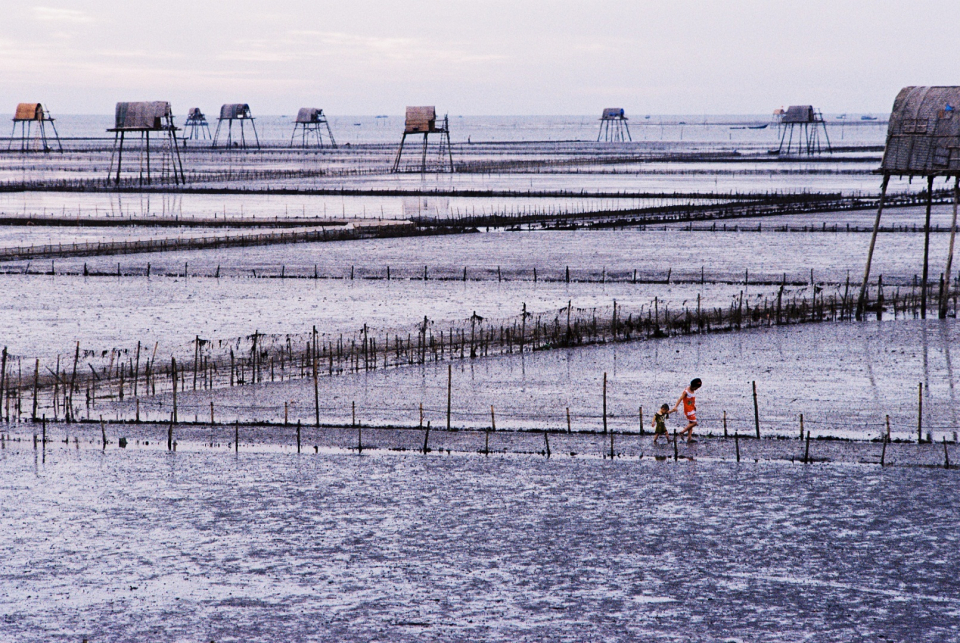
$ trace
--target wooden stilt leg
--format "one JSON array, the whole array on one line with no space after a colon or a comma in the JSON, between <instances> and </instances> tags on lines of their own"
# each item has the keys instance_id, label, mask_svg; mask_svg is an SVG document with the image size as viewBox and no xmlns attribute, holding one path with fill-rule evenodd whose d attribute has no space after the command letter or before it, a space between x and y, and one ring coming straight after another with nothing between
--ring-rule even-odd
<instances>
[{"instance_id":1,"label":"wooden stilt leg","mask_svg":"<svg viewBox=\"0 0 960 643\"><path fill-rule=\"evenodd\" d=\"M876 242L877 235L880 224L886 193L889 181L889 174L885 174L882 181L880 198L877 213L869 247L862 284L859 295L856 312L856 319L861 320L863 315L870 271Z\"/></svg>"},{"instance_id":2,"label":"wooden stilt leg","mask_svg":"<svg viewBox=\"0 0 960 643\"><path fill-rule=\"evenodd\" d=\"M930 175L927 182L927 191L926 210L924 232L924 250L923 265L921 283L921 318L926 320L929 259L930 226L932 202L932 193L934 177Z\"/></svg>"},{"instance_id":3,"label":"wooden stilt leg","mask_svg":"<svg viewBox=\"0 0 960 643\"><path fill-rule=\"evenodd\" d=\"M939 319L945 319L947 315L947 306L950 296L950 287L953 255L956 232L958 209L958 201L960 201L960 177L956 177L954 187L954 195L948 254L945 271L944 284L939 304Z\"/></svg>"}]
</instances>

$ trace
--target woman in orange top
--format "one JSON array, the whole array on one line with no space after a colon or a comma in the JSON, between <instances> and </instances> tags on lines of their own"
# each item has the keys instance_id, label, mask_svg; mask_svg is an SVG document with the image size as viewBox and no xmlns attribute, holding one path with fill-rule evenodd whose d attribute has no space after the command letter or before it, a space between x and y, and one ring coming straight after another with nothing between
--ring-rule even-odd
<instances>
[{"instance_id":1,"label":"woman in orange top","mask_svg":"<svg viewBox=\"0 0 960 643\"><path fill-rule=\"evenodd\" d=\"M695 395L697 390L702 386L702 382L700 378L695 378L690 383L689 387L685 388L671 412L676 411L682 403L684 414L688 420L688 424L683 431L679 432L681 436L686 434L688 444L695 442L692 434L694 429L698 424L696 416L696 408Z\"/></svg>"}]
</instances>

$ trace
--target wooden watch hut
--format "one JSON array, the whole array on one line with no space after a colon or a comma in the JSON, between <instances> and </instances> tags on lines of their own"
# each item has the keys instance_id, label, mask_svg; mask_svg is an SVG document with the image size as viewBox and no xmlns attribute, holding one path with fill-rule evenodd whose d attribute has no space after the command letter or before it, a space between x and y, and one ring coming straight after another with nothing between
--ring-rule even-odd
<instances>
[{"instance_id":1,"label":"wooden watch hut","mask_svg":"<svg viewBox=\"0 0 960 643\"><path fill-rule=\"evenodd\" d=\"M185 122L183 140L202 140L212 139L210 134L208 121L199 107L193 107L188 110L187 117Z\"/></svg>"},{"instance_id":2,"label":"wooden watch hut","mask_svg":"<svg viewBox=\"0 0 960 643\"><path fill-rule=\"evenodd\" d=\"M925 177L927 183L924 234L924 253L921 283L921 317L926 318L929 263L930 228L933 184L936 177L953 178L953 210L948 253L939 293L939 318L946 318L960 193L960 94L960 86L910 86L902 89L895 99L889 121L885 148L878 174L882 174L881 193L858 300L857 317L861 317L865 309L871 265L890 176Z\"/></svg>"},{"instance_id":3,"label":"wooden watch hut","mask_svg":"<svg viewBox=\"0 0 960 643\"><path fill-rule=\"evenodd\" d=\"M315 139L317 147L323 147L322 128L326 129L331 147L336 149L337 145L334 138L328 121L321 108L304 107L299 110L295 121L293 133L291 137L291 146L293 145L298 131L301 133L301 146L306 148L311 141L311 138Z\"/></svg>"},{"instance_id":4,"label":"wooden watch hut","mask_svg":"<svg viewBox=\"0 0 960 643\"><path fill-rule=\"evenodd\" d=\"M440 140L437 150L437 160L436 171L441 172L449 168L450 173L454 172L449 129L449 120L446 115L441 121L436 118L436 110L434 106L407 106L405 117L405 125L399 149L392 168L392 172L399 172L401 160L405 142L408 135L423 134L423 140L419 172L423 173L427 171L428 145L428 137L432 134L439 134Z\"/></svg>"},{"instance_id":5,"label":"wooden watch hut","mask_svg":"<svg viewBox=\"0 0 960 643\"><path fill-rule=\"evenodd\" d=\"M597 141L614 142L621 142L632 141L624 108L605 108L602 113L600 120L600 128Z\"/></svg>"},{"instance_id":6,"label":"wooden watch hut","mask_svg":"<svg viewBox=\"0 0 960 643\"><path fill-rule=\"evenodd\" d=\"M161 181L171 177L178 184L185 182L185 178L176 135L177 129L174 123L172 109L170 103L165 101L150 101L148 102L117 102L115 112L115 126L107 131L115 134L113 153L111 155L108 183L112 175L115 183L119 184L122 170L124 147L129 134L131 139L138 134L141 143L138 147L139 161L137 168L140 183L151 183L153 170L159 164ZM150 136L154 132L159 145L159 158L152 162ZM114 159L116 159L116 170L114 176Z\"/></svg>"},{"instance_id":7,"label":"wooden watch hut","mask_svg":"<svg viewBox=\"0 0 960 643\"><path fill-rule=\"evenodd\" d=\"M60 152L62 153L62 146L55 126L54 119L44 108L41 103L18 103L13 119L13 129L8 149L12 148L16 136L17 126L21 127L20 144L20 151L25 152L33 149L38 151L49 152L51 149L48 143L46 128L46 124L50 124L52 131Z\"/></svg>"},{"instance_id":8,"label":"wooden watch hut","mask_svg":"<svg viewBox=\"0 0 960 643\"><path fill-rule=\"evenodd\" d=\"M223 122L226 121L228 125L226 147L236 147L247 148L245 136L245 123L249 121L253 130L257 149L261 149L255 125L255 120L248 104L238 103L236 104L224 104L221 108L216 131L213 140L212 147L217 147L217 143ZM239 142L234 142L232 138L232 126L234 121L238 121L240 125L240 138Z\"/></svg>"},{"instance_id":9,"label":"wooden watch hut","mask_svg":"<svg viewBox=\"0 0 960 643\"><path fill-rule=\"evenodd\" d=\"M809 105L795 105L789 107L779 115L779 126L781 131L780 142L777 153L790 154L795 130L797 130L797 152L801 154L820 154L823 150L821 146L819 133L822 129L828 153L831 149L825 122L820 111ZM786 150L783 149L786 141Z\"/></svg>"}]
</instances>

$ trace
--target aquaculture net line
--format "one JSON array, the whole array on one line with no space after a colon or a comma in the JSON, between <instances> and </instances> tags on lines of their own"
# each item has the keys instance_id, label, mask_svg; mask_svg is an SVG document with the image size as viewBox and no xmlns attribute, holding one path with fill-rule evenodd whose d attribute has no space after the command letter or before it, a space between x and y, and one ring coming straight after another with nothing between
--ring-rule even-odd
<instances>
[{"instance_id":1,"label":"aquaculture net line","mask_svg":"<svg viewBox=\"0 0 960 643\"><path fill-rule=\"evenodd\" d=\"M74 420L99 400L122 400L173 392L173 413L176 418L176 392L218 389L271 382L313 378L316 401L316 419L319 424L319 378L444 361L465 360L619 342L639 341L686 335L733 332L745 329L807 323L849 321L855 318L857 303L849 282L829 293L821 286L790 291L783 286L753 302L742 292L725 307L702 307L699 294L695 305L674 310L657 299L639 307L625 307L614 301L611 306L582 308L572 306L538 312L527 311L525 303L520 315L494 319L474 315L463 321L438 321L427 318L412 327L379 330L365 324L351 333L329 334L316 331L296 334L255 334L225 339L196 338L166 356L157 356L159 343L151 346L138 342L135 350L81 351L79 341L73 355L42 365L37 357L32 364L3 350L0 396L7 419L26 416L35 422L48 411L53 419ZM892 309L895 315L916 315L923 301L915 288L903 293L898 287L887 299L880 283L865 303L867 314ZM933 308L939 294L930 292L927 303Z\"/></svg>"}]
</instances>

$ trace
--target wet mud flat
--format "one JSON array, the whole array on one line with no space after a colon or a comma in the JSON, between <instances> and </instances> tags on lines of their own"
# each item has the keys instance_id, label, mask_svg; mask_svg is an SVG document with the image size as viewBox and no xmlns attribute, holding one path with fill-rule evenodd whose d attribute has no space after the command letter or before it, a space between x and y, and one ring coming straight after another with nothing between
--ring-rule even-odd
<instances>
[{"instance_id":1,"label":"wet mud flat","mask_svg":"<svg viewBox=\"0 0 960 643\"><path fill-rule=\"evenodd\" d=\"M5 641L164 640L267 641L474 641L693 640L752 641L841 640L944 641L960 637L960 582L956 577L960 516L954 502L960 482L956 470L833 464L801 466L787 462L736 462L480 456L413 457L389 452L300 454L269 449L243 451L89 448L82 442L37 453L28 443L8 443L0 453L0 613Z\"/></svg>"}]
</instances>

